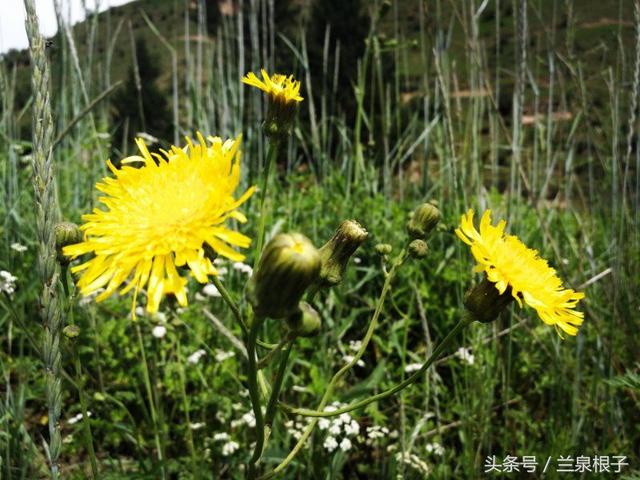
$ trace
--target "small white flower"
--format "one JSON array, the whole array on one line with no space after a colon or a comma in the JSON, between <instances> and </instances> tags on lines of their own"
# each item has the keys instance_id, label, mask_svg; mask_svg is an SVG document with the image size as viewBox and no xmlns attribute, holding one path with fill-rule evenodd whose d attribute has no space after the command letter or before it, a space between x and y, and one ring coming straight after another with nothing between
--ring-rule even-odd
<instances>
[{"instance_id":1,"label":"small white flower","mask_svg":"<svg viewBox=\"0 0 640 480\"><path fill-rule=\"evenodd\" d=\"M164 337L166 335L167 331L166 327L162 325L156 325L152 330L152 335L156 338L160 339Z\"/></svg>"},{"instance_id":2,"label":"small white flower","mask_svg":"<svg viewBox=\"0 0 640 480\"><path fill-rule=\"evenodd\" d=\"M468 349L464 347L460 347L455 353L456 356L470 365L473 365L475 360L474 356L469 349Z\"/></svg>"},{"instance_id":3,"label":"small white flower","mask_svg":"<svg viewBox=\"0 0 640 480\"><path fill-rule=\"evenodd\" d=\"M197 422L195 423L190 423L190 425L189 425L191 430L198 430L204 427L206 423L202 422Z\"/></svg>"},{"instance_id":4,"label":"small white flower","mask_svg":"<svg viewBox=\"0 0 640 480\"><path fill-rule=\"evenodd\" d=\"M253 412L254 411L252 411L245 413L242 417L242 421L245 423L251 428L255 427L256 423L255 416Z\"/></svg>"},{"instance_id":5,"label":"small white flower","mask_svg":"<svg viewBox=\"0 0 640 480\"><path fill-rule=\"evenodd\" d=\"M1 269L0 274L0 292L5 292L9 295L12 295L15 291L15 283L18 278L14 276L9 272Z\"/></svg>"},{"instance_id":6,"label":"small white flower","mask_svg":"<svg viewBox=\"0 0 640 480\"><path fill-rule=\"evenodd\" d=\"M443 455L445 451L443 447L443 446L438 443L429 443L425 445L425 446L427 453L433 453L434 455L441 456Z\"/></svg>"},{"instance_id":7,"label":"small white flower","mask_svg":"<svg viewBox=\"0 0 640 480\"><path fill-rule=\"evenodd\" d=\"M136 316L140 316L141 317L145 316L146 311L145 310L143 307L139 306L137 306L135 310L135 312Z\"/></svg>"},{"instance_id":8,"label":"small white flower","mask_svg":"<svg viewBox=\"0 0 640 480\"><path fill-rule=\"evenodd\" d=\"M230 437L228 433L224 432L222 432L214 434L213 439L215 441L226 441L230 439Z\"/></svg>"},{"instance_id":9,"label":"small white flower","mask_svg":"<svg viewBox=\"0 0 640 480\"><path fill-rule=\"evenodd\" d=\"M202 291L204 295L211 297L221 297L221 294L216 286L212 283L208 283L203 287Z\"/></svg>"},{"instance_id":10,"label":"small white flower","mask_svg":"<svg viewBox=\"0 0 640 480\"><path fill-rule=\"evenodd\" d=\"M22 253L26 251L27 249L27 247L17 242L15 242L10 245L10 248L14 250L19 253Z\"/></svg>"},{"instance_id":11,"label":"small white flower","mask_svg":"<svg viewBox=\"0 0 640 480\"><path fill-rule=\"evenodd\" d=\"M347 364L352 362L353 361L355 357L352 355L344 355L343 358L343 362ZM365 365L364 361L362 359L358 359L357 363L356 361L356 366L360 367L364 367Z\"/></svg>"},{"instance_id":12,"label":"small white flower","mask_svg":"<svg viewBox=\"0 0 640 480\"><path fill-rule=\"evenodd\" d=\"M222 455L225 456L229 456L236 452L239 448L239 444L237 442L233 441L229 441L223 445L222 450Z\"/></svg>"},{"instance_id":13,"label":"small white flower","mask_svg":"<svg viewBox=\"0 0 640 480\"><path fill-rule=\"evenodd\" d=\"M350 415L347 413L342 413L338 418L338 420L344 424L346 424L350 423L352 419Z\"/></svg>"},{"instance_id":14,"label":"small white flower","mask_svg":"<svg viewBox=\"0 0 640 480\"><path fill-rule=\"evenodd\" d=\"M217 362L222 362L226 360L235 356L235 352L231 351L225 351L217 349L216 350L215 357L214 357Z\"/></svg>"},{"instance_id":15,"label":"small white flower","mask_svg":"<svg viewBox=\"0 0 640 480\"><path fill-rule=\"evenodd\" d=\"M324 430L328 429L330 427L331 423L329 419L324 417L319 419L318 424L319 429Z\"/></svg>"},{"instance_id":16,"label":"small white flower","mask_svg":"<svg viewBox=\"0 0 640 480\"><path fill-rule=\"evenodd\" d=\"M219 276L223 276L227 274L228 270L226 267L221 267L216 269Z\"/></svg>"},{"instance_id":17,"label":"small white flower","mask_svg":"<svg viewBox=\"0 0 640 480\"><path fill-rule=\"evenodd\" d=\"M359 351L362 345L362 342L359 340L354 340L356 341L350 341L349 343L349 349L355 352Z\"/></svg>"},{"instance_id":18,"label":"small white flower","mask_svg":"<svg viewBox=\"0 0 640 480\"><path fill-rule=\"evenodd\" d=\"M329 429L329 433L336 436L340 435L341 431L341 427L340 423L339 423L333 422L335 423L332 423Z\"/></svg>"},{"instance_id":19,"label":"small white flower","mask_svg":"<svg viewBox=\"0 0 640 480\"><path fill-rule=\"evenodd\" d=\"M412 373L419 370L422 366L422 364L420 363L411 363L406 365L404 370L405 370L406 373Z\"/></svg>"},{"instance_id":20,"label":"small white flower","mask_svg":"<svg viewBox=\"0 0 640 480\"><path fill-rule=\"evenodd\" d=\"M161 312L157 312L153 314L152 318L160 323L166 323L167 318L165 313Z\"/></svg>"},{"instance_id":21,"label":"small white flower","mask_svg":"<svg viewBox=\"0 0 640 480\"><path fill-rule=\"evenodd\" d=\"M197 364L200 360L202 356L206 355L206 351L202 349L199 349L193 353L187 358L187 362L191 364Z\"/></svg>"},{"instance_id":22,"label":"small white flower","mask_svg":"<svg viewBox=\"0 0 640 480\"><path fill-rule=\"evenodd\" d=\"M344 437L340 443L340 449L345 452L347 452L352 447L352 443L349 438Z\"/></svg>"},{"instance_id":23,"label":"small white flower","mask_svg":"<svg viewBox=\"0 0 640 480\"><path fill-rule=\"evenodd\" d=\"M234 269L246 274L250 277L251 277L253 273L253 269L250 265L246 264L243 262L234 262L232 265Z\"/></svg>"},{"instance_id":24,"label":"small white flower","mask_svg":"<svg viewBox=\"0 0 640 480\"><path fill-rule=\"evenodd\" d=\"M344 431L346 435L353 436L358 435L360 431L360 427L359 423L355 420L353 420L349 423L345 423L344 426Z\"/></svg>"},{"instance_id":25,"label":"small white flower","mask_svg":"<svg viewBox=\"0 0 640 480\"><path fill-rule=\"evenodd\" d=\"M359 257L354 257L353 260L353 262L357 265L361 263L362 261L363 260Z\"/></svg>"},{"instance_id":26,"label":"small white flower","mask_svg":"<svg viewBox=\"0 0 640 480\"><path fill-rule=\"evenodd\" d=\"M79 413L73 417L72 417L66 422L70 425L72 425L78 422L83 419L83 414L81 413ZM91 417L92 415L91 411L87 412L87 417Z\"/></svg>"},{"instance_id":27,"label":"small white flower","mask_svg":"<svg viewBox=\"0 0 640 480\"><path fill-rule=\"evenodd\" d=\"M332 436L328 436L325 440L323 444L324 447L327 451L332 452L338 447L338 443L336 439Z\"/></svg>"}]
</instances>

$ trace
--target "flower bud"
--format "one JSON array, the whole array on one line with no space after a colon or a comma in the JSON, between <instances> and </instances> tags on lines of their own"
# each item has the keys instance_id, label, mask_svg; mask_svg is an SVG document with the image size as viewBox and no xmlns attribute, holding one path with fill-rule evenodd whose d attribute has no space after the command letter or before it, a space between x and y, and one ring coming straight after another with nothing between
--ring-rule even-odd
<instances>
[{"instance_id":1,"label":"flower bud","mask_svg":"<svg viewBox=\"0 0 640 480\"><path fill-rule=\"evenodd\" d=\"M275 318L283 318L295 312L302 297L309 286L318 280L321 262L319 253L310 241L304 235L297 233L277 234L264 248L256 271L252 277L249 294L257 316Z\"/></svg>"},{"instance_id":2,"label":"flower bud","mask_svg":"<svg viewBox=\"0 0 640 480\"><path fill-rule=\"evenodd\" d=\"M430 203L424 203L415 209L406 225L409 235L414 238L421 239L426 239L428 235L436 226L440 219L440 212L437 207Z\"/></svg>"},{"instance_id":3,"label":"flower bud","mask_svg":"<svg viewBox=\"0 0 640 480\"><path fill-rule=\"evenodd\" d=\"M416 258L420 259L426 257L428 253L428 248L427 243L423 240L419 239L415 239L410 243L408 248L410 255Z\"/></svg>"},{"instance_id":4,"label":"flower bud","mask_svg":"<svg viewBox=\"0 0 640 480\"><path fill-rule=\"evenodd\" d=\"M321 328L321 319L318 312L306 302L301 302L299 305L299 310L288 317L287 318L287 324L293 335L301 337L311 337L317 335Z\"/></svg>"},{"instance_id":5,"label":"flower bud","mask_svg":"<svg viewBox=\"0 0 640 480\"><path fill-rule=\"evenodd\" d=\"M375 245L375 251L380 255L386 255L390 254L392 250L392 246L390 244L384 243L380 243Z\"/></svg>"},{"instance_id":6,"label":"flower bud","mask_svg":"<svg viewBox=\"0 0 640 480\"><path fill-rule=\"evenodd\" d=\"M368 236L368 232L356 220L345 220L340 225L330 240L319 249L322 264L320 274L319 287L329 287L337 285L342 281L349 259L361 244L365 241Z\"/></svg>"},{"instance_id":7,"label":"flower bud","mask_svg":"<svg viewBox=\"0 0 640 480\"><path fill-rule=\"evenodd\" d=\"M79 336L80 332L80 328L76 325L74 324L70 324L72 325L68 325L63 329L63 333L68 339L73 339Z\"/></svg>"},{"instance_id":8,"label":"flower bud","mask_svg":"<svg viewBox=\"0 0 640 480\"><path fill-rule=\"evenodd\" d=\"M83 234L77 225L71 222L62 222L55 225L54 230L57 255L58 262L63 265L67 265L71 260L63 254L62 251L65 246L76 244L82 242L83 238Z\"/></svg>"},{"instance_id":9,"label":"flower bud","mask_svg":"<svg viewBox=\"0 0 640 480\"><path fill-rule=\"evenodd\" d=\"M465 309L470 313L474 320L484 323L489 323L496 319L499 315L513 300L510 287L502 294L500 294L494 283L488 280L486 277L480 283L474 287L465 294L464 303Z\"/></svg>"}]
</instances>

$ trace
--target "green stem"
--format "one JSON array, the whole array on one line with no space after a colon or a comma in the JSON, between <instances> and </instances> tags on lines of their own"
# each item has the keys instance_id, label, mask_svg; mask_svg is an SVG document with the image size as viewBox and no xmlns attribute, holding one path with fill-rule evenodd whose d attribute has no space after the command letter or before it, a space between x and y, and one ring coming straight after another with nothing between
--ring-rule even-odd
<instances>
[{"instance_id":1,"label":"green stem","mask_svg":"<svg viewBox=\"0 0 640 480\"><path fill-rule=\"evenodd\" d=\"M77 380L78 392L83 418L82 417L83 432L84 434L86 447L88 451L91 465L92 477L94 480L99 478L98 465L94 447L91 427L88 412L86 396L84 389L84 381L82 373L82 367L77 350L74 345L72 348L73 352Z\"/></svg>"},{"instance_id":2,"label":"green stem","mask_svg":"<svg viewBox=\"0 0 640 480\"><path fill-rule=\"evenodd\" d=\"M74 340L71 348L74 362L76 378L77 380L75 384L78 392L82 414L82 423L85 445L89 454L92 476L94 480L99 479L99 473L97 460L94 447L91 427L88 412L87 401L84 387L85 383L77 347ZM74 324L74 316L73 299L70 293L68 273L68 263L61 265L61 282L64 290L68 322L70 325Z\"/></svg>"},{"instance_id":3,"label":"green stem","mask_svg":"<svg viewBox=\"0 0 640 480\"><path fill-rule=\"evenodd\" d=\"M187 441L192 463L192 469L194 477L198 475L198 461L195 449L193 434L191 427L190 410L190 406L186 390L186 385L184 363L182 360L182 349L179 336L177 334L176 347L177 359L180 366L179 371L180 388L187 429Z\"/></svg>"},{"instance_id":4,"label":"green stem","mask_svg":"<svg viewBox=\"0 0 640 480\"><path fill-rule=\"evenodd\" d=\"M293 408L284 406L284 409L291 413L311 417L330 417L353 411L369 404L389 397L400 391L419 380L421 376L437 359L453 338L473 321L473 318L465 313L463 317L454 327L440 343L429 358L420 369L415 372L405 380L393 387L370 397L330 412L315 410Z\"/></svg>"},{"instance_id":5,"label":"green stem","mask_svg":"<svg viewBox=\"0 0 640 480\"><path fill-rule=\"evenodd\" d=\"M270 429L276 413L278 401L278 397L281 389L288 360L293 344L293 340L290 340L288 346L281 358L277 374L273 386L272 392L268 404L265 416L265 423Z\"/></svg>"},{"instance_id":6,"label":"green stem","mask_svg":"<svg viewBox=\"0 0 640 480\"><path fill-rule=\"evenodd\" d=\"M147 359L139 323L134 322L139 346L142 358L143 375L144 379L146 392L148 400L154 431L154 437L156 445L158 460L160 464L162 478L165 479L166 475L164 462L164 458L155 406L150 377L148 368Z\"/></svg>"},{"instance_id":7,"label":"green stem","mask_svg":"<svg viewBox=\"0 0 640 480\"><path fill-rule=\"evenodd\" d=\"M212 282L216 287L220 293L223 299L228 305L232 311L233 314L240 326L242 330L244 335L246 335L248 331L247 325L245 323L239 308L229 293L220 281L217 276L212 276Z\"/></svg>"},{"instance_id":8,"label":"green stem","mask_svg":"<svg viewBox=\"0 0 640 480\"><path fill-rule=\"evenodd\" d=\"M360 359L364 353L374 332L392 281L395 276L397 270L402 264L406 256L406 251L404 248L395 260L391 269L387 275L372 318L362 342L361 347L355 355L351 362L344 366L332 377L322 398L318 406L317 410L322 411L329 401L337 383ZM303 447L318 422L318 418L314 418L307 427L294 447L285 459L270 472L260 477L259 480L266 480L273 477L287 467Z\"/></svg>"},{"instance_id":9,"label":"green stem","mask_svg":"<svg viewBox=\"0 0 640 480\"><path fill-rule=\"evenodd\" d=\"M271 139L269 143L266 168L262 180L262 184L260 187L260 194L259 213L260 211L258 233L256 239L256 245L254 257L254 263L253 268L256 269L258 264L263 245L266 220L265 203L271 172L278 156L281 141L277 139Z\"/></svg>"},{"instance_id":10,"label":"green stem","mask_svg":"<svg viewBox=\"0 0 640 480\"><path fill-rule=\"evenodd\" d=\"M255 446L253 454L249 462L248 469L249 479L255 478L256 465L262 454L264 442L264 421L262 411L260 394L258 384L258 373L256 361L256 340L259 328L262 322L260 318L254 318L250 330L247 340L247 346L248 360L247 364L248 382L248 387L253 410L255 418Z\"/></svg>"}]
</instances>

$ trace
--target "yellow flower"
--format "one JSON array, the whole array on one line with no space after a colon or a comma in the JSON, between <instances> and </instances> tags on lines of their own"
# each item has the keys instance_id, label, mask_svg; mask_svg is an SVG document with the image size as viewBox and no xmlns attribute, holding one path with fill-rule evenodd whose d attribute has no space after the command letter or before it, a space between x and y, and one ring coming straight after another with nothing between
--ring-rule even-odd
<instances>
[{"instance_id":1,"label":"yellow flower","mask_svg":"<svg viewBox=\"0 0 640 480\"><path fill-rule=\"evenodd\" d=\"M265 69L261 69L263 80L260 80L252 71L242 78L243 83L256 87L266 92L272 101L286 104L290 104L294 102L300 102L304 99L299 95L301 83L295 80L292 75L288 77L280 74L274 74L270 76Z\"/></svg>"},{"instance_id":2,"label":"yellow flower","mask_svg":"<svg viewBox=\"0 0 640 480\"><path fill-rule=\"evenodd\" d=\"M294 80L293 76L287 76L279 74L270 75L262 68L261 73L263 78L261 81L252 71L242 78L243 83L256 87L267 93L269 99L267 113L263 128L266 135L272 139L280 139L290 134L291 128L297 107L297 103L303 100L299 93L301 85L299 81Z\"/></svg>"},{"instance_id":3,"label":"yellow flower","mask_svg":"<svg viewBox=\"0 0 640 480\"><path fill-rule=\"evenodd\" d=\"M490 210L485 211L481 219L479 233L473 223L474 212L470 209L461 219L460 228L455 230L458 237L471 247L471 251L477 262L476 271L485 272L487 278L495 287L501 295L508 289L521 308L523 301L536 310L543 322L561 329L569 335L576 335L578 328L583 322L583 313L574 309L580 299L585 298L583 293L564 288L554 269L549 266L546 260L540 258L537 251L526 247L516 236L504 234L506 223L503 219L496 226L492 225Z\"/></svg>"},{"instance_id":4,"label":"yellow flower","mask_svg":"<svg viewBox=\"0 0 640 480\"><path fill-rule=\"evenodd\" d=\"M142 156L133 156L122 160L123 167L117 170L109 160L107 165L115 177L105 177L95 188L106 195L98 198L107 210L97 208L90 214L83 215L84 242L64 247L64 254L73 258L92 252L94 258L72 268L72 272L82 272L77 284L84 296L105 288L95 299L100 302L112 294L126 281L122 294L134 289L132 312L134 312L137 293L147 286L147 312L157 312L163 295L173 294L181 306L187 305L186 287L187 279L181 276L176 267L187 267L198 282L206 283L209 275L217 274L211 260L204 252L209 246L220 255L235 261L242 261L245 257L229 246L249 247L251 239L228 228L224 223L229 217L245 223L247 218L236 209L254 193L254 187L250 188L236 200L233 195L240 181L240 149L241 137L223 142L219 137L208 137L208 144L199 132L197 144L188 139L185 148L173 147L167 152L150 154L142 139L135 139ZM134 162L143 163L139 169L125 164Z\"/></svg>"}]
</instances>

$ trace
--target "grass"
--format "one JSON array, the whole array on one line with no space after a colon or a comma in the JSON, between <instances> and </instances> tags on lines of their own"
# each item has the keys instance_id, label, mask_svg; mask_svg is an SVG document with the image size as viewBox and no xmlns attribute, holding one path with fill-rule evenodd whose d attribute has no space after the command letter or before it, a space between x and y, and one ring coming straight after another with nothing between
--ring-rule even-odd
<instances>
[{"instance_id":1,"label":"grass","mask_svg":"<svg viewBox=\"0 0 640 480\"><path fill-rule=\"evenodd\" d=\"M408 260L392 284L363 362L337 383L332 399L347 403L385 390L408 376L405 366L423 362L458 320L463 293L474 283L469 253L452 232L466 208L492 208L525 243L538 249L569 286L585 291L585 323L578 337L561 340L529 310L514 307L491 325L474 324L459 341L473 353L473 365L454 355L424 373L424 380L396 396L350 413L361 429L348 451L326 449L327 431L318 429L282 478L424 478L426 467L433 478L478 478L488 456L535 455L539 463L562 456L626 455L625 474L639 476L637 291L640 278L638 104L640 13L623 1L608 9L604 2L492 1L475 17L483 2L395 2L373 30L355 83L361 95L353 122L333 100L336 51L325 51L323 72L309 71L308 52L302 37L280 38L262 11L270 2L251 2L246 24L225 16L212 41L184 41L184 27L165 28L165 22L184 25L186 3L166 1L146 18L132 6L97 16L63 38L51 58L54 136L67 131L52 153L59 217L76 222L96 204L95 181L107 174L104 159L121 148L112 144L109 101L92 102L121 77L130 41L116 43L115 29L126 39L129 19L135 32L156 39L153 53L162 55L164 74L159 82L172 98L172 74L176 76L180 135L200 131L229 137L243 132L245 185L258 183L267 159L260 124L264 109L261 97L238 82L246 72L273 63L272 43L290 54L290 71L304 82L324 75L325 90L305 91L299 118L274 172L266 199L266 238L280 231L302 231L319 247L344 218L357 218L371 233L340 285L313 300L324 321L322 335L297 342L290 355L281 401L314 409L354 342L363 337L385 280L383 271L404 242L406 216L420 201L435 200L444 214L425 260ZM134 324L127 318L130 296L75 308L76 340L61 339L62 413L60 466L64 478L91 478L91 457L83 423L70 421L83 410L78 384L86 395L99 478L242 478L253 440L247 416L251 409L238 340L242 334L223 299L201 295L201 286L191 282L188 309L165 309L167 335L158 339L150 333L162 320L143 316ZM18 276L16 292L0 301L0 478L46 478L50 469L41 441L50 439L42 359L43 332L38 304L43 282L36 269L39 233L30 165L40 152L27 126L41 91L30 91L23 79L27 70L6 57L0 64L0 268ZM262 462L274 468L289 452L306 420L280 413ZM246 275L229 265L223 283L242 306ZM244 209L250 222L241 229L256 238L260 206L256 196ZM277 343L283 333L275 321L259 333L266 342ZM389 243L395 249L386 261L375 252L376 243ZM165 45L150 28L150 23L177 53L175 72ZM380 439L368 438L372 427L389 429ZM196 364L187 360L199 348L206 352ZM401 21L415 10L423 12L414 23ZM436 443L445 447L442 456L426 446ZM190 36L204 27L189 20ZM17 241L28 249L21 253L10 246ZM229 441L237 442L239 449L229 454Z\"/></svg>"}]
</instances>

